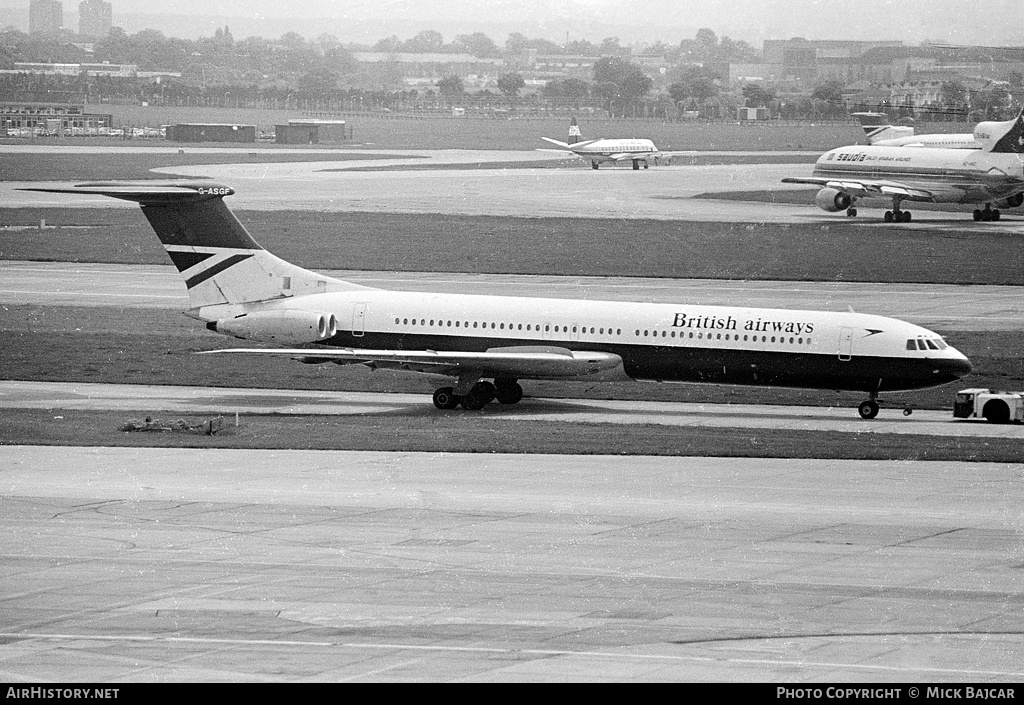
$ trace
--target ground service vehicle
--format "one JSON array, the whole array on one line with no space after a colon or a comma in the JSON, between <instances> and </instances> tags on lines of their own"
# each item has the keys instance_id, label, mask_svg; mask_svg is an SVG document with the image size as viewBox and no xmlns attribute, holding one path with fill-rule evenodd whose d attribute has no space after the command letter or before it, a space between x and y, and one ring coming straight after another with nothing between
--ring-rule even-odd
<instances>
[{"instance_id":1,"label":"ground service vehicle","mask_svg":"<svg viewBox=\"0 0 1024 705\"><path fill-rule=\"evenodd\" d=\"M998 391L977 388L961 390L957 394L953 414L955 418L983 418L992 423L1008 423L1012 421L1019 422L1024 421L1024 392Z\"/></svg>"}]
</instances>

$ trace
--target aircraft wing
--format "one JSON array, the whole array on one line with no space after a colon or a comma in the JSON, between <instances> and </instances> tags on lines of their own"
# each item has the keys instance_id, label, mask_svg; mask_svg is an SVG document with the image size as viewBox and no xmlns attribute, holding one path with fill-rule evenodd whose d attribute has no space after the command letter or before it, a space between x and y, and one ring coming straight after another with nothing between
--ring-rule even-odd
<instances>
[{"instance_id":1,"label":"aircraft wing","mask_svg":"<svg viewBox=\"0 0 1024 705\"><path fill-rule=\"evenodd\" d=\"M885 180L841 180L818 177L788 177L781 180L785 183L809 184L837 190L857 197L870 196L888 196L901 195L904 199L913 201L936 202L937 198L943 194L950 192L951 187L925 189L912 186L900 182ZM960 188L969 188L973 185L964 185Z\"/></svg>"},{"instance_id":2,"label":"aircraft wing","mask_svg":"<svg viewBox=\"0 0 1024 705\"><path fill-rule=\"evenodd\" d=\"M333 363L342 365L359 364L375 369L396 369L460 377L464 373L476 373L482 376L510 376L518 378L551 379L592 376L619 370L624 378L622 357L611 353L571 350L555 347L525 347L495 348L485 352L380 350L349 348L313 348L279 349L242 348L207 351L198 354L222 354L226 353L287 356L307 364Z\"/></svg>"}]
</instances>

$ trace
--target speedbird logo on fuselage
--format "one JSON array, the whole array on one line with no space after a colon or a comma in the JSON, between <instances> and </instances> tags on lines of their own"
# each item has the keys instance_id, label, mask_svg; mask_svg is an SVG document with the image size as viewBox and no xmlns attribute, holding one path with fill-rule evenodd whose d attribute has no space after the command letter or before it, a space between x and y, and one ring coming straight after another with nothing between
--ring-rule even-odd
<instances>
[{"instance_id":1,"label":"speedbird logo on fuselage","mask_svg":"<svg viewBox=\"0 0 1024 705\"><path fill-rule=\"evenodd\" d=\"M723 318L715 316L689 316L685 313L677 313L672 324L674 328L723 330L735 331L740 329L751 332L766 332L783 333L799 335L813 333L815 324L808 322L782 321L759 319L745 321L741 327L740 322L731 316Z\"/></svg>"}]
</instances>

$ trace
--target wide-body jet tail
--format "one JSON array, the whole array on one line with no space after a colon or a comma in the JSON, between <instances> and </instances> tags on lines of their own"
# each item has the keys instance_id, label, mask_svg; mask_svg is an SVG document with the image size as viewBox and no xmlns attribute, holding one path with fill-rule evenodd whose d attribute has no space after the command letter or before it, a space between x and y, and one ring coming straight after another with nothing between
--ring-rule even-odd
<instances>
[{"instance_id":1,"label":"wide-body jet tail","mask_svg":"<svg viewBox=\"0 0 1024 705\"><path fill-rule=\"evenodd\" d=\"M994 153L1007 153L1024 154L1024 109L1015 119L1003 122L982 122L977 125L974 132L975 141L982 145L982 150Z\"/></svg>"},{"instance_id":2,"label":"wide-body jet tail","mask_svg":"<svg viewBox=\"0 0 1024 705\"><path fill-rule=\"evenodd\" d=\"M228 187L205 183L151 183L138 184L112 183L83 184L67 188L33 188L24 190L50 192L100 195L137 202L183 278L187 287L191 309L228 304L240 304L276 300L307 294L359 289L363 287L319 274L291 264L264 250L250 235L222 200L235 192Z\"/></svg>"}]
</instances>

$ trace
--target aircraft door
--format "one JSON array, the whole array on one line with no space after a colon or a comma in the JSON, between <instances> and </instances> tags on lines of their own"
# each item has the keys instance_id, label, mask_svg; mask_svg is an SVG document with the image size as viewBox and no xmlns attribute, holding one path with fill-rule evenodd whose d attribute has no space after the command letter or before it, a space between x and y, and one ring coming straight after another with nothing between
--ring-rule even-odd
<instances>
[{"instance_id":1,"label":"aircraft door","mask_svg":"<svg viewBox=\"0 0 1024 705\"><path fill-rule=\"evenodd\" d=\"M849 328L843 328L841 331L839 345L839 361L850 361L852 357L852 342L853 330Z\"/></svg>"},{"instance_id":2,"label":"aircraft door","mask_svg":"<svg viewBox=\"0 0 1024 705\"><path fill-rule=\"evenodd\" d=\"M353 308L352 329L352 335L355 337L362 337L364 332L366 309L367 303L356 303Z\"/></svg>"}]
</instances>

